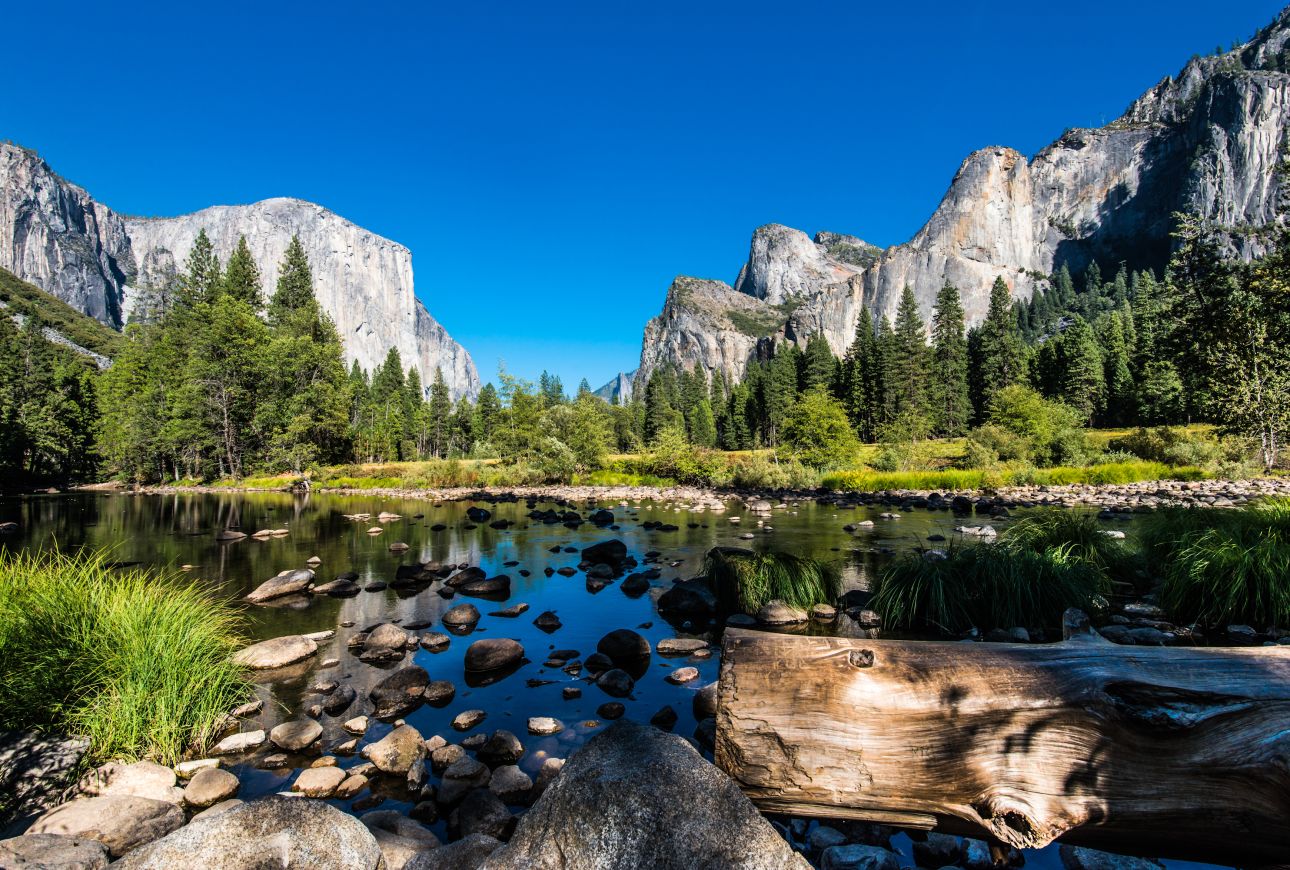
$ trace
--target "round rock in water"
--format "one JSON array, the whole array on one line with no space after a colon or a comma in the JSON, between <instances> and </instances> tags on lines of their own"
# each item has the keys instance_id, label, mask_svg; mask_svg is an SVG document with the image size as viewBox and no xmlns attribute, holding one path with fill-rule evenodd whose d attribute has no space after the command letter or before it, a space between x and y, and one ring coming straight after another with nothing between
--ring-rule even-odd
<instances>
[{"instance_id":1,"label":"round rock in water","mask_svg":"<svg viewBox=\"0 0 1290 870\"><path fill-rule=\"evenodd\" d=\"M347 778L345 771L337 767L322 767L318 768L309 768L302 771L292 786L292 790L313 798L328 798L333 796L338 788Z\"/></svg>"},{"instance_id":2,"label":"round rock in water","mask_svg":"<svg viewBox=\"0 0 1290 870\"><path fill-rule=\"evenodd\" d=\"M419 732L410 726L404 725L395 729L379 741L368 746L363 751L363 755L384 773L406 776L412 766L423 759L425 754L424 740Z\"/></svg>"},{"instance_id":3,"label":"round rock in water","mask_svg":"<svg viewBox=\"0 0 1290 870\"><path fill-rule=\"evenodd\" d=\"M597 651L607 656L616 664L633 661L650 657L651 649L649 642L637 632L625 628L613 631L601 638L597 645Z\"/></svg>"},{"instance_id":4,"label":"round rock in water","mask_svg":"<svg viewBox=\"0 0 1290 870\"><path fill-rule=\"evenodd\" d=\"M280 748L289 752L297 752L304 749L314 743L322 734L323 729L319 723L309 720L301 720L283 723L273 728L269 736L270 741Z\"/></svg>"},{"instance_id":5,"label":"round rock in water","mask_svg":"<svg viewBox=\"0 0 1290 870\"><path fill-rule=\"evenodd\" d=\"M480 621L480 611L472 603L462 603L451 608L442 615L441 620L445 625L460 627L474 625Z\"/></svg>"},{"instance_id":6,"label":"round rock in water","mask_svg":"<svg viewBox=\"0 0 1290 870\"><path fill-rule=\"evenodd\" d=\"M808 620L806 612L786 604L779 600L772 600L761 607L756 616L757 621L766 625L778 625L802 623Z\"/></svg>"},{"instance_id":7,"label":"round rock in water","mask_svg":"<svg viewBox=\"0 0 1290 870\"><path fill-rule=\"evenodd\" d=\"M374 707L372 715L377 719L390 720L404 716L416 709L423 703L425 691L429 683L428 673L422 668L414 665L397 670L379 683L370 691L370 698Z\"/></svg>"},{"instance_id":8,"label":"round rock in water","mask_svg":"<svg viewBox=\"0 0 1290 870\"><path fill-rule=\"evenodd\" d=\"M551 717L529 717L527 727L530 734L539 735L546 735L557 734L564 730L564 724L558 720Z\"/></svg>"},{"instance_id":9,"label":"round rock in water","mask_svg":"<svg viewBox=\"0 0 1290 870\"><path fill-rule=\"evenodd\" d=\"M524 657L524 649L517 641L507 638L489 638L476 641L467 649L465 660L465 670L478 673L501 670L519 664Z\"/></svg>"},{"instance_id":10,"label":"round rock in water","mask_svg":"<svg viewBox=\"0 0 1290 870\"><path fill-rule=\"evenodd\" d=\"M282 667L298 662L317 653L317 645L315 641L300 635L291 635L271 639L254 644L234 654L233 659L234 663L246 668L256 670L264 670Z\"/></svg>"},{"instance_id":11,"label":"round rock in water","mask_svg":"<svg viewBox=\"0 0 1290 870\"><path fill-rule=\"evenodd\" d=\"M213 767L200 770L191 778L184 790L184 799L189 806L201 809L209 807L235 796L239 788L239 780L233 773Z\"/></svg>"},{"instance_id":12,"label":"round rock in water","mask_svg":"<svg viewBox=\"0 0 1290 870\"><path fill-rule=\"evenodd\" d=\"M615 668L602 673L597 679L597 684L601 690L612 697L625 697L631 694L634 687L634 680L627 672L620 669Z\"/></svg>"}]
</instances>

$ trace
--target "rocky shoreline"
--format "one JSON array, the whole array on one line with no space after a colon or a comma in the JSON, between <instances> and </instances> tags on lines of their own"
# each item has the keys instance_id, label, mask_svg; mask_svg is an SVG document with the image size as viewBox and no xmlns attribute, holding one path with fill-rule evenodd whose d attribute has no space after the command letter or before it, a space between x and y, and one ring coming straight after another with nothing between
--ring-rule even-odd
<instances>
[{"instance_id":1,"label":"rocky shoreline","mask_svg":"<svg viewBox=\"0 0 1290 870\"><path fill-rule=\"evenodd\" d=\"M719 489L695 486L621 486L551 485L515 487L397 488L315 488L312 492L351 496L371 496L441 502L543 500L560 502L611 503L650 501L692 505L695 509L721 511L730 500L758 500L799 501L809 499L841 505L880 504L920 507L937 502L985 508L1051 506L1100 508L1114 512L1139 512L1164 507L1237 507L1259 497L1290 496L1290 477L1241 480L1216 480L1192 481L1164 480L1117 484L1028 485L975 490L888 490L872 491ZM227 494L254 492L281 492L285 489L208 486L151 486L128 490L120 486L98 485L81 490L167 495L188 493Z\"/></svg>"}]
</instances>

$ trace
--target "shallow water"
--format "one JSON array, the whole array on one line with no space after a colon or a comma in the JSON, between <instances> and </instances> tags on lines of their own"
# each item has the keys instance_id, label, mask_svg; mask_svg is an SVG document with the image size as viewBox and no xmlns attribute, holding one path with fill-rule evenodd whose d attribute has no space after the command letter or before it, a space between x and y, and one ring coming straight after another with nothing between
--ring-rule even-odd
<instances>
[{"instance_id":1,"label":"shallow water","mask_svg":"<svg viewBox=\"0 0 1290 870\"><path fill-rule=\"evenodd\" d=\"M361 592L353 598L311 597L296 607L244 605L251 638L337 630L292 678L256 687L266 710L241 725L245 731L303 717L315 683L332 679L354 686L358 699L338 716L322 715L324 751L350 737L340 723L369 710L368 691L394 669L416 663L434 680L451 680L458 690L446 707L422 706L405 719L424 736L441 735L449 742L501 728L518 735L527 751L519 766L534 777L546 757L565 757L602 727L595 710L606 701L622 701L628 717L645 722L667 704L677 712L674 733L689 737L697 725L691 706L695 690L717 678L718 658L665 658L655 653L630 698L611 698L593 684L542 664L551 649L577 649L585 658L607 632L620 628L636 629L654 645L665 637L698 636L718 641L710 626L675 627L659 617L654 603L675 579L695 576L709 548L722 545L784 550L837 564L847 588L865 588L890 553L918 547L948 547L957 537L954 526L990 523L1000 530L1029 512L1014 511L1012 519L963 518L946 511L910 510L897 519L882 519L883 507L840 510L805 500L758 515L738 501L727 502L725 511L698 511L666 503L601 504L614 512L617 528L597 528L586 522L576 529L529 520L529 504L476 502L516 525L504 530L466 521L467 502L438 503L383 497L273 493L144 495L80 493L0 499L0 522L17 521L22 531L0 541L3 548L108 549L116 562L174 569L189 564L189 575L220 595L238 599L283 569L303 567L309 557L319 557L318 583L352 570L363 587L393 581L398 566L431 561L476 565L489 576L504 573L512 578L511 594L504 602L438 595L439 582L412 594L388 589ZM440 615L461 601L472 601L483 615L475 631L437 654L418 649L385 668L363 663L345 645L350 635L385 621L427 626L417 632L442 631ZM577 567L582 547L617 537L639 561L655 550L662 573L646 594L633 598L621 592L618 580L593 594L583 574L544 576L544 568ZM491 636L513 637L523 645L528 662L495 684L471 687L464 680L463 658L471 640ZM269 744L229 767L240 776L242 799L287 789L310 756L293 756L289 767L267 771L256 764L275 749ZM217 544L215 533L224 528L289 530L285 537ZM372 779L386 809L409 809L412 800L401 785ZM565 732L549 738L528 735L526 723L531 716L551 716L566 724ZM455 715L469 709L483 709L488 717L471 732L455 732L449 724ZM532 620L546 610L555 611L564 625L550 635L538 629ZM684 664L698 668L699 678L681 687L663 678ZM393 726L374 721L359 746L383 737ZM522 601L530 608L515 619L492 614ZM1052 849L1031 856L1033 866L1056 866ZM649 520L678 526L675 532L645 529ZM562 688L579 686L582 698L564 700ZM358 754L337 759L346 769L364 761ZM849 534L842 526L873 520L873 525ZM381 524L374 518L384 510L402 518ZM345 514L371 513L373 520L351 521ZM363 792L360 809L371 807L370 792ZM394 542L407 543L407 552L391 552ZM443 820L432 826L441 837L446 834ZM353 801L331 801L353 812ZM559 507L538 499L537 509ZM330 658L339 665L320 668Z\"/></svg>"}]
</instances>

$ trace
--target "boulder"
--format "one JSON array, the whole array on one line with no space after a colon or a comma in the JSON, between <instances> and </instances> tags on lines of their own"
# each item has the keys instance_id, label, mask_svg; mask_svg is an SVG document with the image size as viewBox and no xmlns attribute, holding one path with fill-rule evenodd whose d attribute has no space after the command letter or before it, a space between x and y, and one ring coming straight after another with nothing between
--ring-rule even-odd
<instances>
[{"instance_id":1,"label":"boulder","mask_svg":"<svg viewBox=\"0 0 1290 870\"><path fill-rule=\"evenodd\" d=\"M293 870L330 870L341 866L350 870L377 870L384 865L380 847L368 829L357 819L319 800L273 796L236 806L216 815L201 817L175 833L133 852L120 865L120 870L172 870L177 867L199 867L203 870L256 870L268 867L289 867Z\"/></svg>"},{"instance_id":2,"label":"boulder","mask_svg":"<svg viewBox=\"0 0 1290 870\"><path fill-rule=\"evenodd\" d=\"M512 764L500 766L493 771L489 781L488 788L503 801L507 803L523 803L532 791L533 785L532 779L517 766Z\"/></svg>"},{"instance_id":3,"label":"boulder","mask_svg":"<svg viewBox=\"0 0 1290 870\"><path fill-rule=\"evenodd\" d=\"M441 620L445 626L460 627L473 626L480 621L480 611L471 603L462 603L451 608L442 615Z\"/></svg>"},{"instance_id":4,"label":"boulder","mask_svg":"<svg viewBox=\"0 0 1290 870\"><path fill-rule=\"evenodd\" d=\"M27 834L53 834L94 839L104 844L112 858L118 858L139 847L161 838L184 825L185 815L176 803L128 795L111 795L78 799L61 805L45 813L28 829Z\"/></svg>"},{"instance_id":5,"label":"boulder","mask_svg":"<svg viewBox=\"0 0 1290 870\"><path fill-rule=\"evenodd\" d=\"M1125 856L1066 844L1059 844L1059 857L1065 870L1161 870L1163 864L1148 859Z\"/></svg>"},{"instance_id":6,"label":"boulder","mask_svg":"<svg viewBox=\"0 0 1290 870\"><path fill-rule=\"evenodd\" d=\"M698 651L707 649L709 645L706 640L695 638L665 638L659 640L656 647L658 654L662 656L681 656L690 655Z\"/></svg>"},{"instance_id":7,"label":"boulder","mask_svg":"<svg viewBox=\"0 0 1290 870\"><path fill-rule=\"evenodd\" d=\"M687 620L699 623L705 623L717 612L717 599L706 580L698 578L676 583L659 597L657 604L660 615L667 619L676 621Z\"/></svg>"},{"instance_id":8,"label":"boulder","mask_svg":"<svg viewBox=\"0 0 1290 870\"><path fill-rule=\"evenodd\" d=\"M513 764L519 760L524 754L524 748L522 743L511 731L499 729L478 749L477 756L481 761L495 766Z\"/></svg>"},{"instance_id":9,"label":"boulder","mask_svg":"<svg viewBox=\"0 0 1290 870\"><path fill-rule=\"evenodd\" d=\"M511 587L511 581L509 576L504 574L488 578L475 579L459 584L456 588L460 594L474 597L503 598L509 596Z\"/></svg>"},{"instance_id":10,"label":"boulder","mask_svg":"<svg viewBox=\"0 0 1290 870\"><path fill-rule=\"evenodd\" d=\"M757 621L764 625L778 625L802 623L808 621L808 616L805 611L791 606L779 600L773 600L768 602L760 608L756 616Z\"/></svg>"},{"instance_id":11,"label":"boulder","mask_svg":"<svg viewBox=\"0 0 1290 870\"><path fill-rule=\"evenodd\" d=\"M403 658L411 641L415 639L410 633L396 625L389 623L382 623L370 631L364 639L359 658L365 662L386 662L397 661Z\"/></svg>"},{"instance_id":12,"label":"boulder","mask_svg":"<svg viewBox=\"0 0 1290 870\"><path fill-rule=\"evenodd\" d=\"M183 790L177 786L177 778L173 769L147 760L128 764L110 762L88 773L78 784L80 794L84 796L124 795L142 797L182 804L184 797Z\"/></svg>"},{"instance_id":13,"label":"boulder","mask_svg":"<svg viewBox=\"0 0 1290 870\"><path fill-rule=\"evenodd\" d=\"M791 848L725 774L702 758L683 738L623 720L595 736L569 760L532 809L521 818L509 844L496 852L481 866L490 870L521 868L680 867L726 867L753 870L807 870L809 864Z\"/></svg>"},{"instance_id":14,"label":"boulder","mask_svg":"<svg viewBox=\"0 0 1290 870\"><path fill-rule=\"evenodd\" d=\"M30 834L0 841L0 867L9 870L103 870L109 865L109 855L106 847L97 840L86 837L73 837L50 834Z\"/></svg>"},{"instance_id":15,"label":"boulder","mask_svg":"<svg viewBox=\"0 0 1290 870\"><path fill-rule=\"evenodd\" d=\"M648 659L651 654L651 646L643 636L632 630L623 628L612 631L601 638L597 645L597 651L609 657L615 665L634 664L643 659Z\"/></svg>"},{"instance_id":16,"label":"boulder","mask_svg":"<svg viewBox=\"0 0 1290 870\"><path fill-rule=\"evenodd\" d=\"M502 800L491 791L485 788L478 788L467 793L459 806L453 813L450 823L462 837L480 833L503 840L509 836L515 825L515 818Z\"/></svg>"},{"instance_id":17,"label":"boulder","mask_svg":"<svg viewBox=\"0 0 1290 870\"><path fill-rule=\"evenodd\" d=\"M330 798L348 778L346 772L338 767L327 766L325 767L312 767L301 771L295 782L291 785L292 790L311 798Z\"/></svg>"},{"instance_id":18,"label":"boulder","mask_svg":"<svg viewBox=\"0 0 1290 870\"><path fill-rule=\"evenodd\" d=\"M370 697L373 707L372 717L383 720L392 720L406 715L419 707L423 702L425 692L429 684L429 675L423 668L414 665L397 670L384 679L371 690Z\"/></svg>"},{"instance_id":19,"label":"boulder","mask_svg":"<svg viewBox=\"0 0 1290 870\"><path fill-rule=\"evenodd\" d=\"M405 776L414 765L425 757L425 745L421 734L412 726L404 725L393 730L380 740L364 748L362 754L384 773Z\"/></svg>"},{"instance_id":20,"label":"boulder","mask_svg":"<svg viewBox=\"0 0 1290 870\"><path fill-rule=\"evenodd\" d=\"M503 670L517 665L523 660L524 650L518 641L507 638L489 638L476 641L467 649L465 657L465 671L479 673Z\"/></svg>"},{"instance_id":21,"label":"boulder","mask_svg":"<svg viewBox=\"0 0 1290 870\"><path fill-rule=\"evenodd\" d=\"M283 667L303 660L317 653L317 645L315 641L300 635L289 635L260 642L247 647L234 654L233 659L234 663L253 670L264 670Z\"/></svg>"},{"instance_id":22,"label":"boulder","mask_svg":"<svg viewBox=\"0 0 1290 870\"><path fill-rule=\"evenodd\" d=\"M820 861L821 870L900 870L900 856L886 849L876 846L856 844L831 846L823 850Z\"/></svg>"},{"instance_id":23,"label":"boulder","mask_svg":"<svg viewBox=\"0 0 1290 870\"><path fill-rule=\"evenodd\" d=\"M597 677L596 684L604 692L612 697L626 697L630 695L635 685L634 679L625 671L618 668L613 668L602 673Z\"/></svg>"},{"instance_id":24,"label":"boulder","mask_svg":"<svg viewBox=\"0 0 1290 870\"><path fill-rule=\"evenodd\" d=\"M0 813L0 822L16 819L30 819L57 803L64 789L73 783L83 757L89 746L89 739L81 737L64 737L32 731L0 733L0 795L4 795L5 810Z\"/></svg>"},{"instance_id":25,"label":"boulder","mask_svg":"<svg viewBox=\"0 0 1290 870\"><path fill-rule=\"evenodd\" d=\"M435 850L421 853L406 864L403 870L476 870L484 860L502 845L496 838L483 834L471 834L458 841L441 847Z\"/></svg>"},{"instance_id":26,"label":"boulder","mask_svg":"<svg viewBox=\"0 0 1290 870\"><path fill-rule=\"evenodd\" d=\"M440 842L437 836L428 828L396 811L385 810L366 813L359 820L371 831L380 848L386 864L386 870L404 870L413 859L422 853L439 848Z\"/></svg>"},{"instance_id":27,"label":"boulder","mask_svg":"<svg viewBox=\"0 0 1290 870\"><path fill-rule=\"evenodd\" d=\"M310 720L299 720L281 723L272 729L269 736L270 741L276 746L288 752L299 752L314 743L323 733L322 727L318 722Z\"/></svg>"},{"instance_id":28,"label":"boulder","mask_svg":"<svg viewBox=\"0 0 1290 870\"><path fill-rule=\"evenodd\" d=\"M443 771L437 797L440 804L446 807L455 803L473 790L487 786L491 778L491 770L480 761L466 757L462 757L450 765Z\"/></svg>"},{"instance_id":29,"label":"boulder","mask_svg":"<svg viewBox=\"0 0 1290 870\"><path fill-rule=\"evenodd\" d=\"M615 539L598 543L583 549L581 554L582 562L592 565L602 564L610 566L616 573L621 571L627 560L627 546L620 540Z\"/></svg>"},{"instance_id":30,"label":"boulder","mask_svg":"<svg viewBox=\"0 0 1290 870\"><path fill-rule=\"evenodd\" d=\"M211 753L215 755L236 754L248 751L261 745L268 739L265 731L257 729L253 731L236 733L223 738L211 749Z\"/></svg>"},{"instance_id":31,"label":"boulder","mask_svg":"<svg viewBox=\"0 0 1290 870\"><path fill-rule=\"evenodd\" d=\"M313 582L315 576L313 571L309 569L296 569L282 572L259 586L246 596L246 600L258 604L278 598L305 592Z\"/></svg>"},{"instance_id":32,"label":"boulder","mask_svg":"<svg viewBox=\"0 0 1290 870\"><path fill-rule=\"evenodd\" d=\"M234 797L239 789L239 780L234 774L216 767L207 767L196 772L182 792L185 802L192 808L203 809Z\"/></svg>"}]
</instances>

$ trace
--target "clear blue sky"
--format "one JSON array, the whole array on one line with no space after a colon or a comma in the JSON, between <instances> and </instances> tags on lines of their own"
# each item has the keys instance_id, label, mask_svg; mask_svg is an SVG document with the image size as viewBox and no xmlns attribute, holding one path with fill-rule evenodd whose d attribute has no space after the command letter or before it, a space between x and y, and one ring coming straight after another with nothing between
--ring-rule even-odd
<instances>
[{"instance_id":1,"label":"clear blue sky","mask_svg":"<svg viewBox=\"0 0 1290 870\"><path fill-rule=\"evenodd\" d=\"M641 332L677 273L733 280L755 227L768 222L854 233L882 246L907 240L930 215L962 159L974 148L1002 143L1032 155L1068 127L1101 125L1192 55L1248 38L1282 8L1276 0L1211 0L958 3L671 2L384 4L65 4L26 0L5 6L5 87L0 102L0 136L36 149L63 175L122 213L166 215L278 195L310 199L411 248L418 293L490 379L502 357L511 371L533 378L548 367L572 389L584 375L596 386L637 363Z\"/></svg>"}]
</instances>

